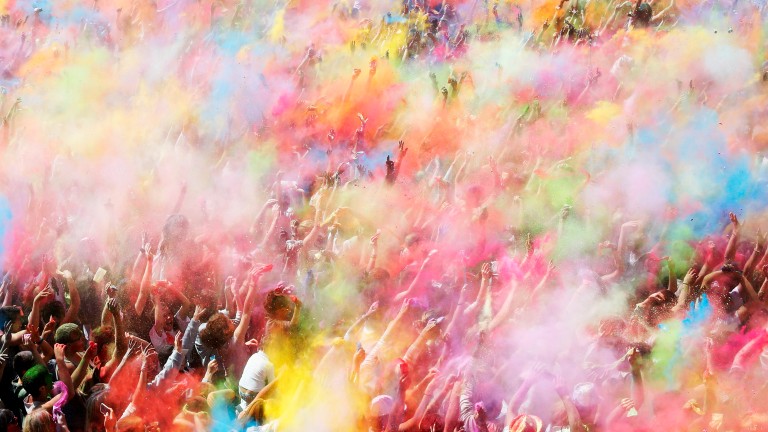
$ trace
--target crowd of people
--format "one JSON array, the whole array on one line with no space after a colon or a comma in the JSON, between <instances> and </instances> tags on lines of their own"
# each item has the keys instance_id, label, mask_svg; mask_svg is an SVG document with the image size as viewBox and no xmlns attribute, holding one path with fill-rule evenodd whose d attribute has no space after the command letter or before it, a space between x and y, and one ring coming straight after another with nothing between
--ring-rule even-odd
<instances>
[{"instance_id":1,"label":"crowd of people","mask_svg":"<svg viewBox=\"0 0 768 432\"><path fill-rule=\"evenodd\" d=\"M265 23L259 1L119 2L88 5L4 2L2 122L3 173L0 205L3 269L0 290L0 430L59 431L330 431L554 432L559 431L768 431L768 232L761 232L765 203L760 115L768 70L743 52L763 50L751 37L762 27L765 4L585 1L541 2L468 1L340 2L287 2ZM120 61L115 74L146 75L135 96L137 124L117 115L126 94L113 95L85 108L65 99L48 80L58 76L90 98L133 84L108 84L89 91L87 76L110 54ZM678 93L668 98L650 75L693 65L652 60L705 36L719 57L707 57L707 71L676 77ZM722 36L748 41L718 50L719 36L673 32L712 15L717 23L738 12L742 18ZM196 93L201 75L210 78L211 99L235 101L177 110L169 99L187 99L181 81ZM178 82L161 78L177 66L150 57L154 44L181 45ZM239 92L216 80L217 61L249 77ZM292 26L303 26L317 43L297 51L290 46ZM134 169L130 158L146 150L152 169ZM263 53L261 71L252 75L249 49ZM106 137L109 124L126 125L116 145ZM727 186L722 197L702 178L711 175ZM142 87L156 85L165 93L154 103ZM334 74L346 60L368 68ZM248 37L268 42L272 50L245 46ZM696 141L699 147L675 153L683 141ZM528 62L535 71L527 78L516 62ZM186 43L168 42L195 27ZM100 115L98 122L82 124L78 116ZM710 171L695 156L716 160ZM714 130L728 137L709 145ZM713 154L747 155L746 162ZM721 58L732 63L722 73Z\"/></svg>"}]
</instances>

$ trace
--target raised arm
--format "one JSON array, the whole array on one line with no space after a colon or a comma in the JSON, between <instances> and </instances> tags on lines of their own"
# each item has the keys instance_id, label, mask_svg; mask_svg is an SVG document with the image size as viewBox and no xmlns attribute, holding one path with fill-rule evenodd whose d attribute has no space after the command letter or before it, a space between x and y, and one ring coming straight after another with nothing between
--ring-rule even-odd
<instances>
[{"instance_id":1,"label":"raised arm","mask_svg":"<svg viewBox=\"0 0 768 432\"><path fill-rule=\"evenodd\" d=\"M62 344L54 344L54 353L57 369L58 379L65 384L69 392L69 399L75 395L75 390L71 376L65 361L65 353L66 345Z\"/></svg>"},{"instance_id":2,"label":"raised arm","mask_svg":"<svg viewBox=\"0 0 768 432\"><path fill-rule=\"evenodd\" d=\"M481 282L476 299L464 310L464 314L467 315L475 313L481 306L485 302L489 286L492 284L493 277L490 263L484 263L481 268Z\"/></svg>"},{"instance_id":3,"label":"raised arm","mask_svg":"<svg viewBox=\"0 0 768 432\"><path fill-rule=\"evenodd\" d=\"M72 387L76 389L80 387L80 386L87 376L89 364L93 360L97 353L97 346L94 342L90 342L89 345L81 359L78 365L74 371L71 376L72 383Z\"/></svg>"},{"instance_id":4,"label":"raised arm","mask_svg":"<svg viewBox=\"0 0 768 432\"><path fill-rule=\"evenodd\" d=\"M344 338L345 341L350 341L357 332L360 327L377 311L378 307L378 302L374 302L369 308L368 311L355 321L345 333Z\"/></svg>"},{"instance_id":5,"label":"raised arm","mask_svg":"<svg viewBox=\"0 0 768 432\"><path fill-rule=\"evenodd\" d=\"M136 301L134 305L135 311L140 317L143 314L146 303L149 298L151 293L151 289L153 266L155 256L149 251L146 252L147 258L144 274L141 281L139 293Z\"/></svg>"},{"instance_id":6,"label":"raised arm","mask_svg":"<svg viewBox=\"0 0 768 432\"><path fill-rule=\"evenodd\" d=\"M157 354L152 347L147 347L142 354L142 363L139 378L131 398L131 403L134 407L138 405L146 392L148 377L148 371L151 366L151 362L157 358Z\"/></svg>"},{"instance_id":7,"label":"raised arm","mask_svg":"<svg viewBox=\"0 0 768 432\"><path fill-rule=\"evenodd\" d=\"M298 325L301 313L302 303L296 296L291 296L291 299L294 304L294 310L291 318L290 325L292 328Z\"/></svg>"},{"instance_id":8,"label":"raised arm","mask_svg":"<svg viewBox=\"0 0 768 432\"><path fill-rule=\"evenodd\" d=\"M678 288L677 280L674 263L672 259L666 256L669 277L668 284L668 290L673 293L676 293Z\"/></svg>"},{"instance_id":9,"label":"raised arm","mask_svg":"<svg viewBox=\"0 0 768 432\"><path fill-rule=\"evenodd\" d=\"M748 297L747 302L752 301L759 302L759 298L758 294L754 289L752 285L744 274L743 272L739 272L739 277L741 281L741 286L746 293Z\"/></svg>"},{"instance_id":10,"label":"raised arm","mask_svg":"<svg viewBox=\"0 0 768 432\"><path fill-rule=\"evenodd\" d=\"M685 310L693 299L693 285L697 279L697 273L694 268L690 268L686 274L681 285L683 286L677 296L678 298L676 305L673 308L673 312L677 312L683 310Z\"/></svg>"},{"instance_id":11,"label":"raised arm","mask_svg":"<svg viewBox=\"0 0 768 432\"><path fill-rule=\"evenodd\" d=\"M34 298L31 311L29 315L28 322L38 328L40 324L40 311L41 305L48 297L53 295L53 291L51 287L47 287L39 292Z\"/></svg>"},{"instance_id":12,"label":"raised arm","mask_svg":"<svg viewBox=\"0 0 768 432\"><path fill-rule=\"evenodd\" d=\"M733 227L732 232L727 245L725 253L725 261L731 261L734 259L739 239L741 225L735 214L731 212L729 216Z\"/></svg>"},{"instance_id":13,"label":"raised arm","mask_svg":"<svg viewBox=\"0 0 768 432\"><path fill-rule=\"evenodd\" d=\"M420 333L416 340L411 344L402 359L409 364L415 364L426 345L427 342L439 334L439 328L435 319L431 319Z\"/></svg>"},{"instance_id":14,"label":"raised arm","mask_svg":"<svg viewBox=\"0 0 768 432\"><path fill-rule=\"evenodd\" d=\"M762 261L762 259L764 252L764 247L766 239L766 235L763 234L760 229L758 229L756 242L753 250L744 267L743 272L748 275L751 275L758 263Z\"/></svg>"},{"instance_id":15,"label":"raised arm","mask_svg":"<svg viewBox=\"0 0 768 432\"><path fill-rule=\"evenodd\" d=\"M411 296L413 292L416 288L423 272L430 260L432 256L436 254L438 250L431 250L422 263L413 280L409 286L406 290L399 293L395 296L394 301L396 303L402 302L406 298Z\"/></svg>"},{"instance_id":16,"label":"raised arm","mask_svg":"<svg viewBox=\"0 0 768 432\"><path fill-rule=\"evenodd\" d=\"M266 264L253 269L249 272L248 291L244 303L240 322L235 330L233 337L236 346L242 345L248 328L256 299L257 287L259 278L264 274L272 270L272 264Z\"/></svg>"},{"instance_id":17,"label":"raised arm","mask_svg":"<svg viewBox=\"0 0 768 432\"><path fill-rule=\"evenodd\" d=\"M63 323L73 323L77 321L81 303L80 294L72 275L68 270L61 273L65 279L70 293L70 304L66 312Z\"/></svg>"},{"instance_id":18,"label":"raised arm","mask_svg":"<svg viewBox=\"0 0 768 432\"><path fill-rule=\"evenodd\" d=\"M371 255L367 264L366 269L368 273L372 272L375 267L377 259L378 253L378 241L381 231L377 229L377 232L372 236L370 240L371 250Z\"/></svg>"},{"instance_id":19,"label":"raised arm","mask_svg":"<svg viewBox=\"0 0 768 432\"><path fill-rule=\"evenodd\" d=\"M569 393L565 387L556 378L555 389L563 404L567 415L570 431L586 432L578 410Z\"/></svg>"},{"instance_id":20,"label":"raised arm","mask_svg":"<svg viewBox=\"0 0 768 432\"><path fill-rule=\"evenodd\" d=\"M3 295L3 299L2 306L5 307L13 305L13 298L15 291L16 284L13 277L7 273L3 279L2 287Z\"/></svg>"},{"instance_id":21,"label":"raised arm","mask_svg":"<svg viewBox=\"0 0 768 432\"><path fill-rule=\"evenodd\" d=\"M270 225L268 229L264 234L263 238L260 244L260 248L264 248L272 237L277 227L280 216L280 212L278 208L276 203L274 207L273 205L274 216Z\"/></svg>"},{"instance_id":22,"label":"raised arm","mask_svg":"<svg viewBox=\"0 0 768 432\"><path fill-rule=\"evenodd\" d=\"M506 322L513 314L513 307L515 296L517 289L517 281L512 281L505 301L499 310L488 325L488 330L489 332L494 330Z\"/></svg>"}]
</instances>

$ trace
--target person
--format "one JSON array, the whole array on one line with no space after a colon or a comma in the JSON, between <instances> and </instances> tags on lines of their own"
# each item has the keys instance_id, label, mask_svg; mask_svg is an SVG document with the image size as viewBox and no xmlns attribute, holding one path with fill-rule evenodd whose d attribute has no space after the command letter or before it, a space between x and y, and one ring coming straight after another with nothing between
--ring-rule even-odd
<instances>
[{"instance_id":1,"label":"person","mask_svg":"<svg viewBox=\"0 0 768 432\"><path fill-rule=\"evenodd\" d=\"M70 374L66 364L66 346L62 344L56 344L54 348L55 359L59 381L64 388L54 395L54 386L53 377L46 367L42 365L35 365L26 371L22 378L22 384L25 390L28 395L24 402L27 413L41 409L51 413L57 404L62 405L68 401L74 394L74 390Z\"/></svg>"},{"instance_id":2,"label":"person","mask_svg":"<svg viewBox=\"0 0 768 432\"><path fill-rule=\"evenodd\" d=\"M257 396L265 387L275 380L275 370L273 365L263 350L260 349L251 356L246 364L239 381L239 386L240 408L245 409Z\"/></svg>"},{"instance_id":3,"label":"person","mask_svg":"<svg viewBox=\"0 0 768 432\"><path fill-rule=\"evenodd\" d=\"M223 374L229 365L227 360L237 363L239 359L238 347L244 343L246 334L257 296L257 285L260 277L272 270L272 265L256 265L249 272L245 283L247 292L242 307L238 312L239 322L236 328L231 319L224 314L220 313L213 314L204 325L200 325L198 335L195 341L195 348L203 363L204 368L208 366L211 361L216 360Z\"/></svg>"},{"instance_id":4,"label":"person","mask_svg":"<svg viewBox=\"0 0 768 432\"><path fill-rule=\"evenodd\" d=\"M26 416L23 425L23 432L57 432L57 428L52 416L51 413L46 410L36 410Z\"/></svg>"}]
</instances>

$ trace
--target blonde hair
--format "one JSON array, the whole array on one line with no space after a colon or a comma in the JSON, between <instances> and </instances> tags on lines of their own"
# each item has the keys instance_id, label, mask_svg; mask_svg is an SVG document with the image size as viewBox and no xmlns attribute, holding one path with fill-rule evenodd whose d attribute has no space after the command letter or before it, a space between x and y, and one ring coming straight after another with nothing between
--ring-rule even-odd
<instances>
[{"instance_id":1,"label":"blonde hair","mask_svg":"<svg viewBox=\"0 0 768 432\"><path fill-rule=\"evenodd\" d=\"M52 416L46 409L36 409L29 413L25 418L23 422L23 432L51 432L55 431L55 424Z\"/></svg>"}]
</instances>

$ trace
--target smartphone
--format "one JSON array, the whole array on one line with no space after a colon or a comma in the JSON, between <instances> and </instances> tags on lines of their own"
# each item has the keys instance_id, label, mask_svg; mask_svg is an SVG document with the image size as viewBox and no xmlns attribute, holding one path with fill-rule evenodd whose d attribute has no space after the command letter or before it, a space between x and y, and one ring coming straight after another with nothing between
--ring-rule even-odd
<instances>
[{"instance_id":1,"label":"smartphone","mask_svg":"<svg viewBox=\"0 0 768 432\"><path fill-rule=\"evenodd\" d=\"M435 319L435 324L439 325L440 324L444 321L446 317L444 316Z\"/></svg>"},{"instance_id":2,"label":"smartphone","mask_svg":"<svg viewBox=\"0 0 768 432\"><path fill-rule=\"evenodd\" d=\"M491 271L493 275L497 275L499 274L499 270L498 261L493 261L490 263L491 267Z\"/></svg>"},{"instance_id":3,"label":"smartphone","mask_svg":"<svg viewBox=\"0 0 768 432\"><path fill-rule=\"evenodd\" d=\"M23 345L29 345L31 342L31 334L24 334L23 337Z\"/></svg>"},{"instance_id":4,"label":"smartphone","mask_svg":"<svg viewBox=\"0 0 768 432\"><path fill-rule=\"evenodd\" d=\"M191 399L194 395L193 389L190 388L185 391L185 398L187 399Z\"/></svg>"},{"instance_id":5,"label":"smartphone","mask_svg":"<svg viewBox=\"0 0 768 432\"><path fill-rule=\"evenodd\" d=\"M93 281L97 283L101 283L104 278L106 274L106 270L103 268L99 267L95 273L93 277Z\"/></svg>"},{"instance_id":6,"label":"smartphone","mask_svg":"<svg viewBox=\"0 0 768 432\"><path fill-rule=\"evenodd\" d=\"M111 410L108 406L103 403L101 403L100 406L100 410L101 414L105 416L108 415Z\"/></svg>"}]
</instances>

